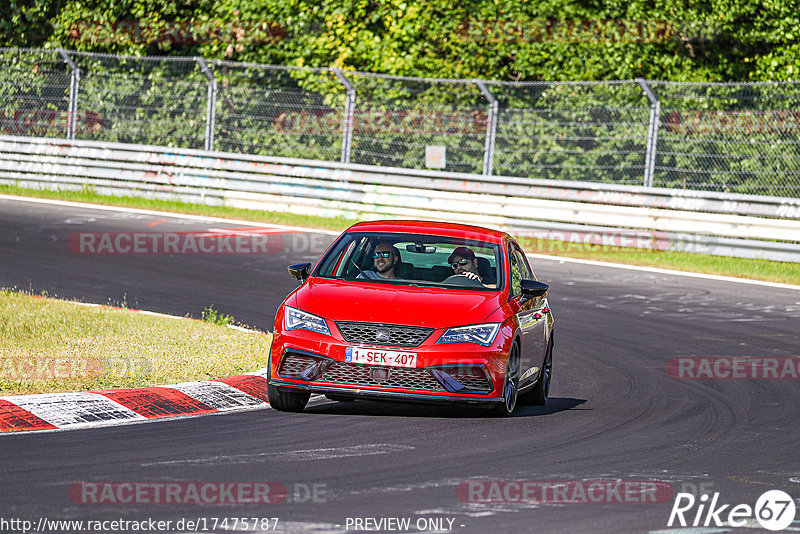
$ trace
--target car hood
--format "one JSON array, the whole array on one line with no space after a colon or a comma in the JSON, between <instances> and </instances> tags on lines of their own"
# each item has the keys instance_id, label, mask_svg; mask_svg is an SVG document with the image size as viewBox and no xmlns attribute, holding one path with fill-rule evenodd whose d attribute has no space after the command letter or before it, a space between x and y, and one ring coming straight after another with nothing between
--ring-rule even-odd
<instances>
[{"instance_id":1,"label":"car hood","mask_svg":"<svg viewBox=\"0 0 800 534\"><path fill-rule=\"evenodd\" d=\"M407 286L378 283L345 281L311 278L289 299L288 304L322 317L336 321L357 321L422 326L437 328L480 323L499 307L502 292L478 291Z\"/></svg>"}]
</instances>

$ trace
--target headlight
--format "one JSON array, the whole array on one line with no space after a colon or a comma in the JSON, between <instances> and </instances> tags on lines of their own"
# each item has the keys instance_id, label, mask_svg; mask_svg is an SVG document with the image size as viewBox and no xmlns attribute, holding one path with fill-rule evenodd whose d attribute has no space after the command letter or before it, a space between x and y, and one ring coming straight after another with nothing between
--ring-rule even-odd
<instances>
[{"instance_id":1,"label":"headlight","mask_svg":"<svg viewBox=\"0 0 800 534\"><path fill-rule=\"evenodd\" d=\"M485 324L448 328L437 342L437 344L456 343L474 343L489 347L493 342L499 330L500 323L487 323Z\"/></svg>"},{"instance_id":2,"label":"headlight","mask_svg":"<svg viewBox=\"0 0 800 534\"><path fill-rule=\"evenodd\" d=\"M284 326L286 330L300 329L304 329L328 335L331 336L325 319L298 309L287 306L284 307Z\"/></svg>"}]
</instances>

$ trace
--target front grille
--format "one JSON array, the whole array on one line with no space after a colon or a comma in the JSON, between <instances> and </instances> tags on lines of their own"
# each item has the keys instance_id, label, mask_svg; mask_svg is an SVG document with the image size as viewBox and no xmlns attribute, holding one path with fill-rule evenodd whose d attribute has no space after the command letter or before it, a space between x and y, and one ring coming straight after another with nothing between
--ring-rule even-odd
<instances>
[{"instance_id":1,"label":"front grille","mask_svg":"<svg viewBox=\"0 0 800 534\"><path fill-rule=\"evenodd\" d=\"M376 366L349 363L336 361L329 364L318 380L326 382L357 385L387 386L385 387L441 391L447 391L425 368L407 368L395 367L389 368L389 379L378 381L371 378L371 370ZM387 369L385 366L380 369Z\"/></svg>"},{"instance_id":2,"label":"front grille","mask_svg":"<svg viewBox=\"0 0 800 534\"><path fill-rule=\"evenodd\" d=\"M383 380L372 379L372 370L379 366L351 363L332 360L326 360L321 369L321 374L314 376L312 380L347 385L362 385L381 386L402 389L410 389L436 391L448 391L426 368L382 367L379 369L388 371L389 377ZM468 367L450 367L442 369L465 386L464 393L490 393L492 388L490 379L482 368ZM278 374L285 377L300 378L303 371L322 360L317 358L287 351L279 365Z\"/></svg>"},{"instance_id":3,"label":"front grille","mask_svg":"<svg viewBox=\"0 0 800 534\"><path fill-rule=\"evenodd\" d=\"M337 322L336 324L344 339L351 343L362 343L385 346L416 347L420 345L430 336L434 329L430 328L383 324L355 322Z\"/></svg>"}]
</instances>

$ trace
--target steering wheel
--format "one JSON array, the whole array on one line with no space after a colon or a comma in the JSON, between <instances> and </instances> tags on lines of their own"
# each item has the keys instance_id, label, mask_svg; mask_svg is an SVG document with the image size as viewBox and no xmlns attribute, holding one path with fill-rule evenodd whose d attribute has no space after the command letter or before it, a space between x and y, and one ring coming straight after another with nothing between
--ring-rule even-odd
<instances>
[{"instance_id":1,"label":"steering wheel","mask_svg":"<svg viewBox=\"0 0 800 534\"><path fill-rule=\"evenodd\" d=\"M483 285L479 280L470 278L462 274L454 274L445 279L442 283L467 287L484 287Z\"/></svg>"}]
</instances>

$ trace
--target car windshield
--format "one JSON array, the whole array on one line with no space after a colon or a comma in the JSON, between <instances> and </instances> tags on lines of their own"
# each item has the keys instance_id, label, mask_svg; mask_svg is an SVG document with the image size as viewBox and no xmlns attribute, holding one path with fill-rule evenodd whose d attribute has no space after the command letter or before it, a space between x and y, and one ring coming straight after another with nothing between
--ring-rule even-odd
<instances>
[{"instance_id":1,"label":"car windshield","mask_svg":"<svg viewBox=\"0 0 800 534\"><path fill-rule=\"evenodd\" d=\"M490 291L502 289L503 281L502 257L499 244L481 241L432 235L362 232L345 233L322 260L314 276L371 283L383 283Z\"/></svg>"}]
</instances>

